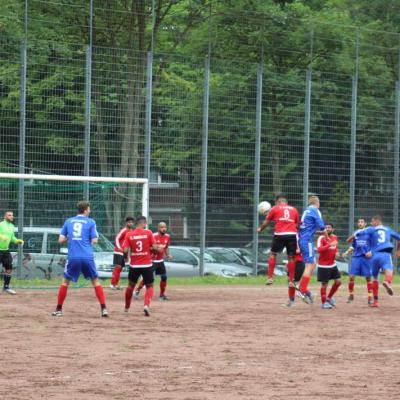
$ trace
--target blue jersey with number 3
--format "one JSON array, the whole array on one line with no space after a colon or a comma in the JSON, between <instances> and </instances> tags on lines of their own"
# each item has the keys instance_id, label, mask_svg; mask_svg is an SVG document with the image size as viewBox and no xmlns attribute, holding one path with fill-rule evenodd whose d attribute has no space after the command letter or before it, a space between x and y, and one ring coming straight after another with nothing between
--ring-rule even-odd
<instances>
[{"instance_id":1,"label":"blue jersey with number 3","mask_svg":"<svg viewBox=\"0 0 400 400\"><path fill-rule=\"evenodd\" d=\"M98 237L95 221L88 217L78 215L78 216L67 219L62 228L60 234L68 238L68 259L93 259L93 254L92 239Z\"/></svg>"},{"instance_id":2,"label":"blue jersey with number 3","mask_svg":"<svg viewBox=\"0 0 400 400\"><path fill-rule=\"evenodd\" d=\"M365 229L365 232L369 233L371 245L371 249L373 253L378 252L391 252L394 247L391 241L391 237L399 241L400 241L400 234L388 227L381 225L377 226L372 226Z\"/></svg>"}]
</instances>

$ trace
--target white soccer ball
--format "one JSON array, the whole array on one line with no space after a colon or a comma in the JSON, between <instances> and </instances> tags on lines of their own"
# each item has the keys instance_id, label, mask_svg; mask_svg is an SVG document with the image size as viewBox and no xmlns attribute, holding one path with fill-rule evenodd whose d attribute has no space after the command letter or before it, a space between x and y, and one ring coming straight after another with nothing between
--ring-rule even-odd
<instances>
[{"instance_id":1,"label":"white soccer ball","mask_svg":"<svg viewBox=\"0 0 400 400\"><path fill-rule=\"evenodd\" d=\"M258 206L258 210L259 214L264 215L271 209L271 204L267 201L262 201Z\"/></svg>"}]
</instances>

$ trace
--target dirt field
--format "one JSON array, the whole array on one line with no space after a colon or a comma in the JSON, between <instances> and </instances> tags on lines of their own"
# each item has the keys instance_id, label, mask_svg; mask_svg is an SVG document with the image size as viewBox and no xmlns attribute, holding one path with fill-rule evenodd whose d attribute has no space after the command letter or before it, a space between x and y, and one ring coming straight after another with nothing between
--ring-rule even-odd
<instances>
[{"instance_id":1,"label":"dirt field","mask_svg":"<svg viewBox=\"0 0 400 400\"><path fill-rule=\"evenodd\" d=\"M208 287L196 286L170 288L170 302L153 301L151 318L142 316L142 301L134 301L130 314L123 313L123 293L106 290L110 319L101 318L96 298L91 289L71 290L65 304L63 318L50 317L56 298L56 291L21 291L14 297L0 293L0 335L1 339L0 398L10 400L85 399L175 399L199 400L204 399L293 399L400 399L400 375L398 371L400 358L400 296L390 297L382 293L381 309L368 309L363 288L359 287L354 304L345 304L346 289L342 289L337 298L337 310L322 310L319 303L310 307L298 300L296 309L282 309L286 291L284 287Z\"/></svg>"}]
</instances>

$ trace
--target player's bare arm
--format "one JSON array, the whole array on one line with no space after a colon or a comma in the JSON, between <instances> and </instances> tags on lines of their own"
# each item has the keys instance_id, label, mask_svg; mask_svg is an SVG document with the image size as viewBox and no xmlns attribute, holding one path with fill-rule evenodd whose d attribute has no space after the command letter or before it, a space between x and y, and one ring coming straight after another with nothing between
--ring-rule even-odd
<instances>
[{"instance_id":1,"label":"player's bare arm","mask_svg":"<svg viewBox=\"0 0 400 400\"><path fill-rule=\"evenodd\" d=\"M67 237L63 235L60 235L58 239L58 243L61 244L63 244L67 242Z\"/></svg>"},{"instance_id":2,"label":"player's bare arm","mask_svg":"<svg viewBox=\"0 0 400 400\"><path fill-rule=\"evenodd\" d=\"M271 221L264 221L261 226L257 228L257 232L260 233L265 230L268 226L270 222Z\"/></svg>"},{"instance_id":3,"label":"player's bare arm","mask_svg":"<svg viewBox=\"0 0 400 400\"><path fill-rule=\"evenodd\" d=\"M354 251L353 247L349 247L346 251L342 253L342 257L346 257L351 253Z\"/></svg>"},{"instance_id":4,"label":"player's bare arm","mask_svg":"<svg viewBox=\"0 0 400 400\"><path fill-rule=\"evenodd\" d=\"M92 245L94 245L98 243L98 238L96 237L97 238L93 238L91 241Z\"/></svg>"}]
</instances>

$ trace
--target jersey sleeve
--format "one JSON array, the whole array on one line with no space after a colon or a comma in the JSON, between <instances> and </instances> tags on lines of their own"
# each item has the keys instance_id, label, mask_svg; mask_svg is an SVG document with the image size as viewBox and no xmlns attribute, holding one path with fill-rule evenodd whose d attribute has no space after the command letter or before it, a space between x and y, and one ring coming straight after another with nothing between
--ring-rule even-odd
<instances>
[{"instance_id":1,"label":"jersey sleeve","mask_svg":"<svg viewBox=\"0 0 400 400\"><path fill-rule=\"evenodd\" d=\"M321 231L325 229L325 224L322 218L322 216L319 210L317 208L315 211L315 217L317 224Z\"/></svg>"},{"instance_id":2,"label":"jersey sleeve","mask_svg":"<svg viewBox=\"0 0 400 400\"><path fill-rule=\"evenodd\" d=\"M329 244L324 236L319 236L317 240L317 249L318 253L319 253L329 248L330 244Z\"/></svg>"},{"instance_id":3,"label":"jersey sleeve","mask_svg":"<svg viewBox=\"0 0 400 400\"><path fill-rule=\"evenodd\" d=\"M90 228L90 238L91 240L95 238L98 238L99 236L97 230L96 224L94 220L93 219L92 224Z\"/></svg>"},{"instance_id":4,"label":"jersey sleeve","mask_svg":"<svg viewBox=\"0 0 400 400\"><path fill-rule=\"evenodd\" d=\"M60 232L60 235L67 237L68 235L68 221L67 219L64 223L64 224Z\"/></svg>"},{"instance_id":5,"label":"jersey sleeve","mask_svg":"<svg viewBox=\"0 0 400 400\"><path fill-rule=\"evenodd\" d=\"M276 206L272 207L268 213L265 218L265 221L270 222L273 220L276 209L275 207Z\"/></svg>"},{"instance_id":6,"label":"jersey sleeve","mask_svg":"<svg viewBox=\"0 0 400 400\"><path fill-rule=\"evenodd\" d=\"M397 232L391 229L390 232L391 236L397 240L398 241L400 241L400 234Z\"/></svg>"},{"instance_id":7,"label":"jersey sleeve","mask_svg":"<svg viewBox=\"0 0 400 400\"><path fill-rule=\"evenodd\" d=\"M156 243L155 239L152 232L150 231L148 231L148 235L150 246L150 247L155 243Z\"/></svg>"}]
</instances>

